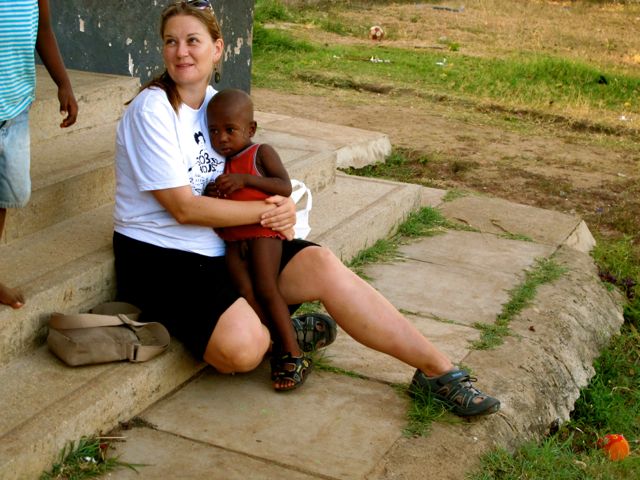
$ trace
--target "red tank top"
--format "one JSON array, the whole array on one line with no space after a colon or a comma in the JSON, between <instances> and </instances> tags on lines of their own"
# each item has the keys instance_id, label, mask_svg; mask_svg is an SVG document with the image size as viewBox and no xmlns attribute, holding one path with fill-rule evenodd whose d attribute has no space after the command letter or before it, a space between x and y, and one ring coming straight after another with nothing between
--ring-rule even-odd
<instances>
[{"instance_id":1,"label":"red tank top","mask_svg":"<svg viewBox=\"0 0 640 480\"><path fill-rule=\"evenodd\" d=\"M245 225L215 229L216 233L225 241L238 241L260 237L272 237L286 239L282 235L268 228L263 227L259 224ZM224 173L237 173L261 176L256 166L256 157L260 144L253 144L235 155L226 159ZM235 191L227 197L227 199L244 201L257 200L263 200L271 196L257 189L251 188L243 188Z\"/></svg>"}]
</instances>

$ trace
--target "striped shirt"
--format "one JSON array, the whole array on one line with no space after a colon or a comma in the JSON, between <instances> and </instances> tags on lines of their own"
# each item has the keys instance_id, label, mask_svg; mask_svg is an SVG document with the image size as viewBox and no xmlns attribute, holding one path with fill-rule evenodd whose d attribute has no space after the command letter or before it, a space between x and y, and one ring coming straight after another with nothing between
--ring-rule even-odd
<instances>
[{"instance_id":1,"label":"striped shirt","mask_svg":"<svg viewBox=\"0 0 640 480\"><path fill-rule=\"evenodd\" d=\"M35 61L34 54L38 28L38 0L0 0L0 121L8 120L15 117L27 107L35 98Z\"/></svg>"}]
</instances>

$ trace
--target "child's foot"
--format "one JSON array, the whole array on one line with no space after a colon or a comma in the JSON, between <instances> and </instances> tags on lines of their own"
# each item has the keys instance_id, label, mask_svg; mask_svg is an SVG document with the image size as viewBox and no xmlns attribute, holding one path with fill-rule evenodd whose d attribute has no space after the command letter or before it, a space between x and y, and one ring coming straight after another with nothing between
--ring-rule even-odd
<instances>
[{"instance_id":1,"label":"child's foot","mask_svg":"<svg viewBox=\"0 0 640 480\"><path fill-rule=\"evenodd\" d=\"M306 380L312 366L312 359L303 354L299 356L294 356L289 353L271 358L271 361L272 373L271 373L274 389L279 392L292 390L302 385Z\"/></svg>"},{"instance_id":2,"label":"child's foot","mask_svg":"<svg viewBox=\"0 0 640 480\"><path fill-rule=\"evenodd\" d=\"M24 304L24 298L21 292L17 290L7 287L4 284L0 283L0 303L7 305L15 309L21 308Z\"/></svg>"}]
</instances>

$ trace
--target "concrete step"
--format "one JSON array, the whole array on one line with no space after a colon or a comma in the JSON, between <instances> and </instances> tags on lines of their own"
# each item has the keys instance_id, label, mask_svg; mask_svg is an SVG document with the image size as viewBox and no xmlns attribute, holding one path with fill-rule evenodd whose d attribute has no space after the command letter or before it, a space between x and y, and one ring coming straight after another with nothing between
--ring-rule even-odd
<instances>
[{"instance_id":1,"label":"concrete step","mask_svg":"<svg viewBox=\"0 0 640 480\"><path fill-rule=\"evenodd\" d=\"M118 120L125 108L125 103L133 97L139 88L139 82L137 78L72 70L68 70L69 75L79 108L78 120L76 124L66 129L61 129L59 125L62 118L59 112L59 103L57 97L57 88L43 66L37 66L36 70L37 78L36 99L31 108L30 117L30 127L31 143L35 144L59 136L63 136L70 132L103 125Z\"/></svg>"},{"instance_id":2,"label":"concrete step","mask_svg":"<svg viewBox=\"0 0 640 480\"><path fill-rule=\"evenodd\" d=\"M134 365L126 363L77 368L65 367L47 351L46 346L35 347L43 337L49 313L54 311L69 312L86 310L91 305L110 298L113 292L113 259L110 247L111 209L106 206L93 212L80 215L41 234L4 247L6 252L10 250L11 269L20 269L30 302L18 311L0 306L1 337L0 350L4 364L0 369L0 403L5 407L0 434L0 478L33 478L51 463L64 443L89 434L108 430L139 412L199 371L202 365L186 354L176 341L166 354L146 363ZM419 205L422 191L418 186L353 177L338 173L334 184L315 196L311 218L312 232L309 239L324 243L346 260L359 250L392 231L405 215Z\"/></svg>"},{"instance_id":3,"label":"concrete step","mask_svg":"<svg viewBox=\"0 0 640 480\"><path fill-rule=\"evenodd\" d=\"M115 187L113 161L114 157L116 121L112 121L100 126L73 131L63 136L58 136L32 145L32 193L30 201L25 208L9 210L2 243L10 243L75 216L89 211L112 201Z\"/></svg>"},{"instance_id":4,"label":"concrete step","mask_svg":"<svg viewBox=\"0 0 640 480\"><path fill-rule=\"evenodd\" d=\"M112 205L108 204L60 223L40 232L0 248L4 271L12 272L12 284L20 288L30 301L18 311L0 305L0 321L4 327L0 331L0 365L7 363L20 354L42 343L46 334L47 315L54 311L63 312L85 311L96 304L114 297L113 262L111 248L112 224ZM413 185L354 177L339 173L334 184L314 196L314 205L310 220L312 228L309 239L330 247L341 259L347 260L360 250L371 245L394 229L398 222L420 204L420 188Z\"/></svg>"}]
</instances>

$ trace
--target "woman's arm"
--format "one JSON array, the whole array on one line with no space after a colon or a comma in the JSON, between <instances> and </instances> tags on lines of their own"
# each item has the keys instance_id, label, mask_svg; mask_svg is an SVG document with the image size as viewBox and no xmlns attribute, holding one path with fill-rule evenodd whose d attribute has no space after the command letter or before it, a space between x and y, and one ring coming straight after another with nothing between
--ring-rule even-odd
<instances>
[{"instance_id":1,"label":"woman's arm","mask_svg":"<svg viewBox=\"0 0 640 480\"><path fill-rule=\"evenodd\" d=\"M277 196L271 197L264 202L256 201L235 201L194 195L190 186L171 188L151 191L158 202L181 224L191 224L215 227L224 227L260 223L264 226L284 233L295 225L295 204L291 199Z\"/></svg>"},{"instance_id":2,"label":"woman's arm","mask_svg":"<svg viewBox=\"0 0 640 480\"><path fill-rule=\"evenodd\" d=\"M38 0L39 8L39 17L38 30L36 44L36 49L43 63L52 79L58 87L58 97L60 104L60 112L66 115L59 127L65 128L74 124L76 120L78 111L78 106L72 90L71 84L58 48L57 42L51 25L50 16L50 12L48 0Z\"/></svg>"}]
</instances>

